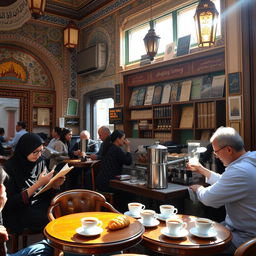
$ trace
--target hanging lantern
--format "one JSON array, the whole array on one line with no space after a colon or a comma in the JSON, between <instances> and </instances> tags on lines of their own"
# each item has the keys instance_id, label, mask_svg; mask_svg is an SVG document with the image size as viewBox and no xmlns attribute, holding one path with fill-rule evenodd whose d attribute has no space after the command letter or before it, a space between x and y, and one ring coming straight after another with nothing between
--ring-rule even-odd
<instances>
[{"instance_id":1,"label":"hanging lantern","mask_svg":"<svg viewBox=\"0 0 256 256\"><path fill-rule=\"evenodd\" d=\"M28 0L29 8L31 12L31 14L34 18L38 18L44 14L45 4L46 6L46 0Z\"/></svg>"},{"instance_id":2,"label":"hanging lantern","mask_svg":"<svg viewBox=\"0 0 256 256\"><path fill-rule=\"evenodd\" d=\"M68 48L75 48L78 44L78 34L79 30L75 23L71 21L70 22L64 30L64 46Z\"/></svg>"},{"instance_id":3,"label":"hanging lantern","mask_svg":"<svg viewBox=\"0 0 256 256\"><path fill-rule=\"evenodd\" d=\"M145 36L143 40L144 40L144 42L147 54L149 56L151 61L152 61L157 53L158 50L160 37L156 35L154 28L154 25L153 20L150 20L150 28L148 32Z\"/></svg>"},{"instance_id":4,"label":"hanging lantern","mask_svg":"<svg viewBox=\"0 0 256 256\"><path fill-rule=\"evenodd\" d=\"M217 25L217 21L219 14L213 2L209 0L201 0L198 5L195 13L194 18L196 25L197 38L199 47L208 47L214 45L216 37Z\"/></svg>"}]
</instances>

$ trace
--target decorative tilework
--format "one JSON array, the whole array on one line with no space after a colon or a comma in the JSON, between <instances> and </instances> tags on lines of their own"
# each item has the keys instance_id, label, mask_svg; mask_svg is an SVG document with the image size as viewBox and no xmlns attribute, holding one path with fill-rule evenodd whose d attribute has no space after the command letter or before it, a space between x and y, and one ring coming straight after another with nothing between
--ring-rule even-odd
<instances>
[{"instance_id":1,"label":"decorative tilework","mask_svg":"<svg viewBox=\"0 0 256 256\"><path fill-rule=\"evenodd\" d=\"M47 105L52 106L53 104L53 95L48 93L46 93L34 92L33 95L33 105Z\"/></svg>"}]
</instances>

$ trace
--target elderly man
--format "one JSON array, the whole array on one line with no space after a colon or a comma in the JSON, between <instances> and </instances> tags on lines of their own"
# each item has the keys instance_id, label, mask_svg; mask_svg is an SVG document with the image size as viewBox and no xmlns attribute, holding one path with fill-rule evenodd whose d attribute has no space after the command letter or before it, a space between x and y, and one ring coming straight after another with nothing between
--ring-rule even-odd
<instances>
[{"instance_id":1,"label":"elderly man","mask_svg":"<svg viewBox=\"0 0 256 256\"><path fill-rule=\"evenodd\" d=\"M99 128L98 131L99 138L104 142L102 143L101 143L99 151L95 154L93 154L90 156L92 160L100 160L102 155L103 148L104 148L106 143L106 139L109 138L109 137L111 133L108 127L104 126L103 126Z\"/></svg>"},{"instance_id":2,"label":"elderly man","mask_svg":"<svg viewBox=\"0 0 256 256\"><path fill-rule=\"evenodd\" d=\"M197 195L199 200L204 204L208 206L217 207L224 205L227 213L224 224L231 230L233 236L232 245L229 249L230 254L234 252L236 248L249 239L256 237L256 169L256 152L245 151L243 141L239 134L231 127L219 127L210 140L212 144L215 156L221 160L226 168L224 173L221 175L211 171L205 168L201 165L188 165L189 169L196 171L205 176L210 186L205 188L199 185L192 185L191 188Z\"/></svg>"}]
</instances>

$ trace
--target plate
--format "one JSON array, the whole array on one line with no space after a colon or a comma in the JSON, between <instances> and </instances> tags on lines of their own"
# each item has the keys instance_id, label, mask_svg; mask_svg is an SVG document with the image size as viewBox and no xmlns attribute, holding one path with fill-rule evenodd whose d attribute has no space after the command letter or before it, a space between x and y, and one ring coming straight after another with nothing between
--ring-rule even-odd
<instances>
[{"instance_id":1,"label":"plate","mask_svg":"<svg viewBox=\"0 0 256 256\"><path fill-rule=\"evenodd\" d=\"M158 221L160 220L154 219L151 224L144 224L142 219L139 219L139 223L140 221L142 225L143 223L144 227L154 227L158 225L159 225L160 222Z\"/></svg>"},{"instance_id":2,"label":"plate","mask_svg":"<svg viewBox=\"0 0 256 256\"><path fill-rule=\"evenodd\" d=\"M173 214L167 217L165 217L160 214L156 214L157 219L158 219L162 221L166 221L166 219L176 216L176 214Z\"/></svg>"},{"instance_id":3,"label":"plate","mask_svg":"<svg viewBox=\"0 0 256 256\"><path fill-rule=\"evenodd\" d=\"M166 236L172 238L181 238L187 236L188 232L186 229L182 229L178 234L170 234L168 231L167 227L166 227L162 229L161 228L161 233Z\"/></svg>"},{"instance_id":4,"label":"plate","mask_svg":"<svg viewBox=\"0 0 256 256\"><path fill-rule=\"evenodd\" d=\"M196 227L192 227L194 228L191 228L189 232L193 235L201 238L208 238L215 237L217 235L217 231L213 228L210 229L207 234L198 233L198 231Z\"/></svg>"},{"instance_id":5,"label":"plate","mask_svg":"<svg viewBox=\"0 0 256 256\"><path fill-rule=\"evenodd\" d=\"M80 227L76 229L76 231L79 235L88 236L94 236L98 235L103 232L103 229L100 227L96 227L93 231L93 232L88 233L84 231L85 230L81 227Z\"/></svg>"},{"instance_id":6,"label":"plate","mask_svg":"<svg viewBox=\"0 0 256 256\"><path fill-rule=\"evenodd\" d=\"M136 216L131 214L130 211L127 211L123 214L126 215L127 215L134 218L141 218L141 216L140 215L136 215Z\"/></svg>"}]
</instances>

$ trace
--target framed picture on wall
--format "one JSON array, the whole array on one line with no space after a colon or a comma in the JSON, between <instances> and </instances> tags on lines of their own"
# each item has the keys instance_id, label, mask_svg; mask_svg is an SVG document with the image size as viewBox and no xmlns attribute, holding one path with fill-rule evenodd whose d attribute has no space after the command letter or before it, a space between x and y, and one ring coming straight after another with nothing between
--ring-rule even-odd
<instances>
[{"instance_id":1,"label":"framed picture on wall","mask_svg":"<svg viewBox=\"0 0 256 256\"><path fill-rule=\"evenodd\" d=\"M240 73L238 72L234 73L229 73L228 76L228 85L229 95L236 94L241 94L240 81Z\"/></svg>"},{"instance_id":2,"label":"framed picture on wall","mask_svg":"<svg viewBox=\"0 0 256 256\"><path fill-rule=\"evenodd\" d=\"M67 115L72 116L77 116L78 114L78 106L79 100L74 98L68 98L67 113Z\"/></svg>"},{"instance_id":3,"label":"framed picture on wall","mask_svg":"<svg viewBox=\"0 0 256 256\"><path fill-rule=\"evenodd\" d=\"M241 96L231 96L229 97L228 98L229 115L229 120L241 120Z\"/></svg>"}]
</instances>

